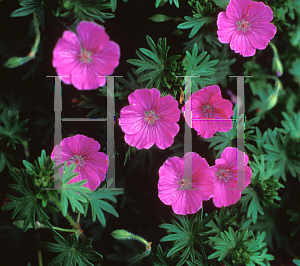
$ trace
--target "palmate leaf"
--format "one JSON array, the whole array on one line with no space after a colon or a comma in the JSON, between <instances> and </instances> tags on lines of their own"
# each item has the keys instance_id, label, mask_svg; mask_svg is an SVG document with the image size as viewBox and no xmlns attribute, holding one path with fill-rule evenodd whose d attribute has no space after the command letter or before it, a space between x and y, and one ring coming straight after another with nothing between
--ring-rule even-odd
<instances>
[{"instance_id":1,"label":"palmate leaf","mask_svg":"<svg viewBox=\"0 0 300 266\"><path fill-rule=\"evenodd\" d=\"M178 29L185 29L192 28L191 33L190 31L189 38L190 38L194 37L197 32L206 24L212 21L212 19L211 18L203 17L196 18L194 14L194 17L185 16L184 19L187 21L182 23L177 26Z\"/></svg>"},{"instance_id":2,"label":"palmate leaf","mask_svg":"<svg viewBox=\"0 0 300 266\"><path fill-rule=\"evenodd\" d=\"M195 262L196 258L202 259L203 253L202 255L198 253L198 257L195 250L201 247L206 240L208 240L208 235L206 234L210 229L207 224L214 218L216 211L211 212L211 213L203 219L203 211L201 211L201 214L195 214L190 220L185 216L176 216L180 223L180 225L176 220L172 219L172 224L162 224L158 227L166 229L169 234L161 239L162 242L167 241L174 241L173 247L168 251L167 258L180 251L184 252L180 256L180 260L177 265L183 265L188 259L192 262Z\"/></svg>"},{"instance_id":3,"label":"palmate leaf","mask_svg":"<svg viewBox=\"0 0 300 266\"><path fill-rule=\"evenodd\" d=\"M42 1L40 0L19 0L20 4L22 7L18 9L11 13L11 17L19 17L26 16L32 14L32 13L37 11L42 5Z\"/></svg>"},{"instance_id":4,"label":"palmate leaf","mask_svg":"<svg viewBox=\"0 0 300 266\"><path fill-rule=\"evenodd\" d=\"M148 80L146 87L149 88L156 87L154 88L159 88L160 86L170 88L171 86L171 82L176 80L177 60L182 56L178 55L174 55L170 57L167 56L170 47L166 43L166 38L159 38L157 45L153 41L150 36L146 36L147 42L151 50L141 48L136 53L140 59L130 59L126 61L129 63L139 67L136 71L136 74L143 72L143 75L138 78L136 82L140 83Z\"/></svg>"},{"instance_id":5,"label":"palmate leaf","mask_svg":"<svg viewBox=\"0 0 300 266\"><path fill-rule=\"evenodd\" d=\"M58 233L54 230L52 230L53 237L58 243L41 242L42 247L52 252L62 252L52 260L48 265L51 266L62 266L60 265L69 266L73 266L77 265L84 266L91 266L95 265L89 261L98 261L104 258L100 254L93 250L91 245L92 239L89 238L80 243L79 242L75 234L69 236L65 239Z\"/></svg>"},{"instance_id":6,"label":"palmate leaf","mask_svg":"<svg viewBox=\"0 0 300 266\"><path fill-rule=\"evenodd\" d=\"M155 6L156 8L161 6L165 4L167 1L168 0L156 0ZM169 0L170 5L172 5L173 2L178 9L179 7L179 0Z\"/></svg>"},{"instance_id":7,"label":"palmate leaf","mask_svg":"<svg viewBox=\"0 0 300 266\"><path fill-rule=\"evenodd\" d=\"M13 210L12 219L16 218L16 220L24 220L23 231L25 231L32 226L35 228L36 221L47 224L48 226L52 225L48 222L49 218L46 213L44 208L41 205L33 191L32 192L33 187L31 187L29 183L30 177L26 171L22 169L18 175L14 170L10 170L11 175L14 180L17 184L10 185L10 187L24 195L24 196L19 198L9 195L8 194L8 198L12 201L2 207L1 210Z\"/></svg>"},{"instance_id":8,"label":"palmate leaf","mask_svg":"<svg viewBox=\"0 0 300 266\"><path fill-rule=\"evenodd\" d=\"M120 217L116 211L113 206L105 201L106 200L110 200L113 202L117 202L115 196L122 194L124 192L121 190L117 190L101 188L100 190L94 191L88 195L88 202L91 207L92 213L93 222L95 222L97 217L98 219L104 228L106 226L106 222L103 210L110 213L116 217ZM85 209L85 217L87 214L88 208L88 204L86 204Z\"/></svg>"},{"instance_id":9,"label":"palmate leaf","mask_svg":"<svg viewBox=\"0 0 300 266\"><path fill-rule=\"evenodd\" d=\"M206 86L210 85L213 83L213 79L209 78L205 78L203 77L211 76L215 73L215 69L211 68L214 66L219 62L218 58L217 60L209 61L210 56L205 52L201 53L198 57L198 47L196 43L193 48L192 54L190 54L187 50L186 53L186 57L183 63L184 66L186 71L185 75L188 76L200 76L192 78L192 92L198 91L198 87L199 85L202 89Z\"/></svg>"},{"instance_id":10,"label":"palmate leaf","mask_svg":"<svg viewBox=\"0 0 300 266\"><path fill-rule=\"evenodd\" d=\"M241 211L247 211L247 217L252 217L253 224L255 224L257 220L257 216L258 212L262 215L264 215L263 207L267 208L274 207L279 207L281 206L273 201L276 200L280 200L277 190L283 187L285 187L273 176L280 170L275 167L275 160L273 159L267 161L266 165L264 156L260 156L260 161L254 154L253 156L255 162L250 162L250 165L253 172L253 175L251 179L251 185L254 190L245 190L241 193L245 195L238 202L242 204Z\"/></svg>"},{"instance_id":11,"label":"palmate leaf","mask_svg":"<svg viewBox=\"0 0 300 266\"><path fill-rule=\"evenodd\" d=\"M82 205L83 203L87 203L87 196L86 194L91 192L92 191L88 188L83 186L87 181L88 180L85 180L69 184L67 184L71 179L78 175L78 173L73 173L76 167L76 163L72 164L68 167L67 166L67 162L65 161L63 170L62 181L62 189L58 191L61 193L61 201L60 203L62 207L62 212L64 216L67 214L68 207L68 203L69 201L73 211L74 212L76 210L84 214L84 210Z\"/></svg>"},{"instance_id":12,"label":"palmate leaf","mask_svg":"<svg viewBox=\"0 0 300 266\"><path fill-rule=\"evenodd\" d=\"M252 266L259 265L263 266L267 265L270 266L269 260L274 260L274 256L267 254L267 248L263 247L267 244L262 241L265 239L266 233L258 233L256 238L251 230L249 235L247 230L241 230L235 232L230 226L228 231L221 232L220 236L216 237L209 237L215 243L214 247L217 251L210 255L208 259L218 258L218 261L223 261L227 265L241 265Z\"/></svg>"}]
</instances>

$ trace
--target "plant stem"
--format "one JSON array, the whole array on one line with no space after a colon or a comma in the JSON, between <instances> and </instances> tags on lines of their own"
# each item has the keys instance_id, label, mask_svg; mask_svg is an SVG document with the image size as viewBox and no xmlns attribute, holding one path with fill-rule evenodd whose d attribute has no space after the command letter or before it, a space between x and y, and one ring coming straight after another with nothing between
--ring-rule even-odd
<instances>
[{"instance_id":1,"label":"plant stem","mask_svg":"<svg viewBox=\"0 0 300 266\"><path fill-rule=\"evenodd\" d=\"M40 32L37 19L36 17L36 13L34 11L33 15L34 19L34 23L36 32L36 37L34 45L31 50L31 51L28 56L32 58L36 58L35 57L37 50L40 40Z\"/></svg>"},{"instance_id":2,"label":"plant stem","mask_svg":"<svg viewBox=\"0 0 300 266\"><path fill-rule=\"evenodd\" d=\"M70 224L74 229L78 230L79 228L79 227L74 221L71 216L67 213L66 216L65 216L70 223ZM57 198L51 197L53 198L51 198L60 210L62 211L62 207Z\"/></svg>"},{"instance_id":3,"label":"plant stem","mask_svg":"<svg viewBox=\"0 0 300 266\"><path fill-rule=\"evenodd\" d=\"M52 228L59 231L70 232L76 233L78 230L74 229L66 229L58 227L54 227L54 226L52 227L42 224L39 223L39 228L46 228L50 229Z\"/></svg>"}]
</instances>

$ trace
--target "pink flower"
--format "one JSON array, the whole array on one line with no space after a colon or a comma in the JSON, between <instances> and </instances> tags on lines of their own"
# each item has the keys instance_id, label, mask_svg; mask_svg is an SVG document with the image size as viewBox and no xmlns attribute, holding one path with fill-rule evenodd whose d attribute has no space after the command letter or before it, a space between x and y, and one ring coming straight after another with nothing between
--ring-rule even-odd
<instances>
[{"instance_id":1,"label":"pink flower","mask_svg":"<svg viewBox=\"0 0 300 266\"><path fill-rule=\"evenodd\" d=\"M210 168L214 176L215 185L213 201L216 207L228 206L237 202L241 197L241 190L237 190L237 179L238 177L245 181L244 188L249 185L252 174L251 167L247 166L248 162L248 157L245 153L240 151L236 148L228 147L224 149L221 155L221 158L215 161L216 165ZM238 165L237 157L244 158L244 164ZM244 168L245 178L243 176L243 170Z\"/></svg>"},{"instance_id":2,"label":"pink flower","mask_svg":"<svg viewBox=\"0 0 300 266\"><path fill-rule=\"evenodd\" d=\"M112 74L115 68L119 65L120 51L119 45L112 41L109 41L109 37L106 33L103 27L91 22L83 21L77 25L77 31L78 37L74 32L68 31L64 31L62 38L59 39L53 51L53 59L52 63L61 79L65 84L73 84L73 86L79 90L88 90L95 89L106 84L106 78L101 76L107 76Z\"/></svg>"},{"instance_id":3,"label":"pink flower","mask_svg":"<svg viewBox=\"0 0 300 266\"><path fill-rule=\"evenodd\" d=\"M217 23L218 29L218 35L220 43L230 43L230 48L236 52L246 57L255 55L256 49L264 50L276 32L277 28L269 22L273 19L273 13L270 7L261 2L253 2L250 0L231 0L225 12L219 12Z\"/></svg>"},{"instance_id":4,"label":"pink flower","mask_svg":"<svg viewBox=\"0 0 300 266\"><path fill-rule=\"evenodd\" d=\"M173 211L177 214L183 214L181 215L196 213L202 206L202 200L208 200L213 196L214 190L214 181L212 172L209 170L209 166L206 160L193 152L191 152L184 155L182 159L177 157L173 157L166 160L159 170L158 195L162 202L167 205L172 205Z\"/></svg>"},{"instance_id":5,"label":"pink flower","mask_svg":"<svg viewBox=\"0 0 300 266\"><path fill-rule=\"evenodd\" d=\"M126 143L139 149L148 149L154 145L154 142L161 150L171 146L174 142L174 138L177 134L179 130L179 125L175 122L178 122L180 117L180 111L178 108L178 102L169 95L160 98L160 93L157 89L153 88L151 89L143 89L137 90L130 94L128 98L130 105L122 108L120 113L119 124L125 135L124 139Z\"/></svg>"},{"instance_id":6,"label":"pink flower","mask_svg":"<svg viewBox=\"0 0 300 266\"><path fill-rule=\"evenodd\" d=\"M62 164L66 161L68 166L73 163L76 163L77 165L74 171L79 173L79 175L73 178L69 183L72 183L84 180L89 180L84 186L88 187L93 191L99 186L101 181L105 179L108 163L108 159L107 155L102 152L97 152L100 148L100 144L92 138L87 137L79 134L74 136L63 139L60 144L55 146L52 152L51 157L56 163L57 165Z\"/></svg>"},{"instance_id":7,"label":"pink flower","mask_svg":"<svg viewBox=\"0 0 300 266\"><path fill-rule=\"evenodd\" d=\"M220 88L216 85L203 88L203 89L192 94L190 99L186 101L185 105L181 108L185 116L185 110L187 105L189 107L192 113L191 117L193 121L186 120L188 125L196 130L198 135L200 135L204 138L211 138L216 131L224 132L228 132L232 127L232 122L230 118L234 113L232 109L232 103L229 101L222 98Z\"/></svg>"}]
</instances>

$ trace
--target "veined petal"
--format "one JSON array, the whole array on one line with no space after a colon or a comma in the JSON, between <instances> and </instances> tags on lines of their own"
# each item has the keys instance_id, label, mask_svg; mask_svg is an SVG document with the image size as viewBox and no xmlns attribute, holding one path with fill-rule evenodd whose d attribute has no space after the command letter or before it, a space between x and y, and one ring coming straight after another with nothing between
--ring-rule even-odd
<instances>
[{"instance_id":1,"label":"veined petal","mask_svg":"<svg viewBox=\"0 0 300 266\"><path fill-rule=\"evenodd\" d=\"M103 27L93 22L82 21L78 24L77 29L77 33L83 47L86 51L90 51L93 53L104 48L107 44L109 40L109 36L106 33Z\"/></svg>"}]
</instances>

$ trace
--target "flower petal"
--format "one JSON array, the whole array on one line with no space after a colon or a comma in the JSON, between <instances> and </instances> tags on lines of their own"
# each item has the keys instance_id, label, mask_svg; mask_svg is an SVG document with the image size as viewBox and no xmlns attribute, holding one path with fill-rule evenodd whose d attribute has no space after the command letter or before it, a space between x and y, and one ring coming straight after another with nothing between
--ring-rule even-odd
<instances>
[{"instance_id":1,"label":"flower petal","mask_svg":"<svg viewBox=\"0 0 300 266\"><path fill-rule=\"evenodd\" d=\"M248 38L247 34L246 34L242 31L237 31L233 33L232 38L230 45L230 48L236 52L237 53L239 53L245 57L253 56L255 54L256 50L256 48L252 46L249 39Z\"/></svg>"},{"instance_id":2,"label":"flower petal","mask_svg":"<svg viewBox=\"0 0 300 266\"><path fill-rule=\"evenodd\" d=\"M82 45L85 49L86 51L90 51L93 53L97 52L99 50L103 49L107 44L109 40L109 36L106 33L103 27L93 22L82 21L78 24L77 29L77 33Z\"/></svg>"}]
</instances>

